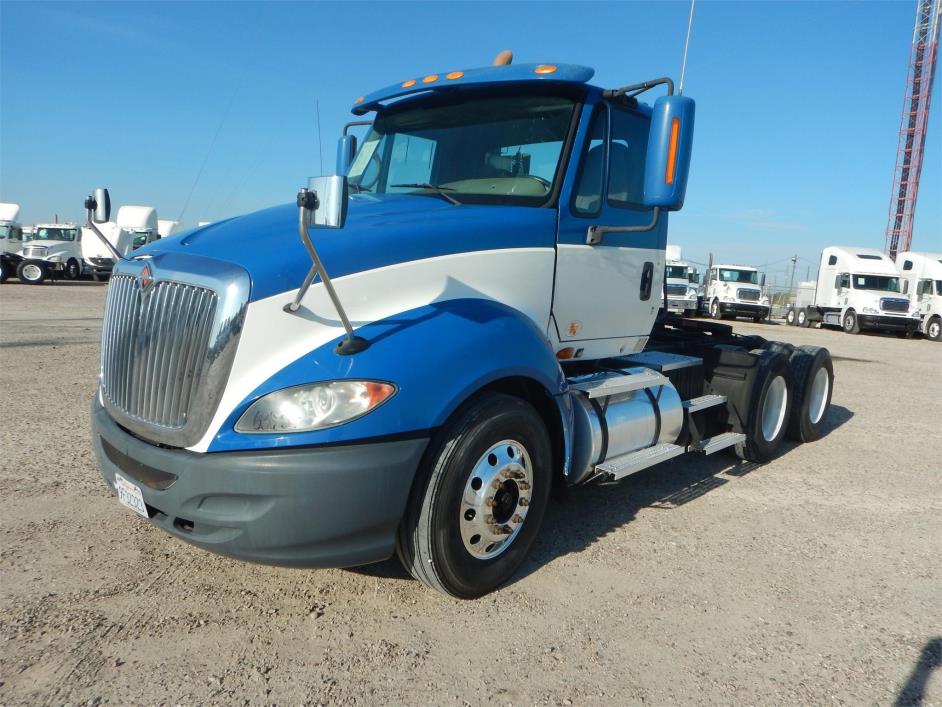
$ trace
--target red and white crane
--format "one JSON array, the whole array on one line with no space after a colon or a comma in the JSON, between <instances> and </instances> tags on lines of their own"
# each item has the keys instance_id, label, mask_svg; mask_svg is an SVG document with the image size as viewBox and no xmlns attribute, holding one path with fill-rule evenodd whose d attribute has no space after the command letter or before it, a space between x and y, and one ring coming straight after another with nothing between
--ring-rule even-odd
<instances>
[{"instance_id":1,"label":"red and white crane","mask_svg":"<svg viewBox=\"0 0 942 707\"><path fill-rule=\"evenodd\" d=\"M940 19L940 0L917 0L917 11L904 98L895 170L886 233L885 249L891 259L895 259L897 252L905 252L911 248L913 224L923 157L934 75L937 60Z\"/></svg>"}]
</instances>

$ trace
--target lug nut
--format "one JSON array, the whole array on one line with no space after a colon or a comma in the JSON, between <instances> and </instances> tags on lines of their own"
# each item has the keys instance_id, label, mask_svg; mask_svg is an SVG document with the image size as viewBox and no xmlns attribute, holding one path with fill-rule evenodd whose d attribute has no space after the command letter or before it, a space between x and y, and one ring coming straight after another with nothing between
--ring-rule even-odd
<instances>
[{"instance_id":1,"label":"lug nut","mask_svg":"<svg viewBox=\"0 0 942 707\"><path fill-rule=\"evenodd\" d=\"M502 534L508 535L512 533L513 531L512 527L511 526L504 524L501 529Z\"/></svg>"},{"instance_id":2,"label":"lug nut","mask_svg":"<svg viewBox=\"0 0 942 707\"><path fill-rule=\"evenodd\" d=\"M495 490L499 490L502 486L501 482L497 479L493 479L495 480L491 483L491 487L495 489Z\"/></svg>"},{"instance_id":3,"label":"lug nut","mask_svg":"<svg viewBox=\"0 0 942 707\"><path fill-rule=\"evenodd\" d=\"M488 524L492 524L496 523L496 518L492 515L487 515L484 521Z\"/></svg>"},{"instance_id":4,"label":"lug nut","mask_svg":"<svg viewBox=\"0 0 942 707\"><path fill-rule=\"evenodd\" d=\"M518 484L518 486L519 490L523 491L527 491L531 489L529 484L525 482L522 482Z\"/></svg>"},{"instance_id":5,"label":"lug nut","mask_svg":"<svg viewBox=\"0 0 942 707\"><path fill-rule=\"evenodd\" d=\"M523 518L520 514L515 514L512 519L513 522L518 524L523 522Z\"/></svg>"},{"instance_id":6,"label":"lug nut","mask_svg":"<svg viewBox=\"0 0 942 707\"><path fill-rule=\"evenodd\" d=\"M524 507L528 506L530 502L529 499L525 498L520 498L519 501L519 506Z\"/></svg>"},{"instance_id":7,"label":"lug nut","mask_svg":"<svg viewBox=\"0 0 942 707\"><path fill-rule=\"evenodd\" d=\"M490 497L485 500L485 505L489 507L493 507L495 504L495 499L494 497Z\"/></svg>"}]
</instances>

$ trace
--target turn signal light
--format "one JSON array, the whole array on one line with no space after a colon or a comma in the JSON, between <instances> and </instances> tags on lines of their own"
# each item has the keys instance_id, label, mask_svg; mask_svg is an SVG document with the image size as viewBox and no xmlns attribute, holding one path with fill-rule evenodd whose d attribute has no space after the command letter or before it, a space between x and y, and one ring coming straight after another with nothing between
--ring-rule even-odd
<instances>
[{"instance_id":1,"label":"turn signal light","mask_svg":"<svg viewBox=\"0 0 942 707\"><path fill-rule=\"evenodd\" d=\"M411 79L402 83L401 86L403 88L409 88L417 84L416 80Z\"/></svg>"},{"instance_id":2,"label":"turn signal light","mask_svg":"<svg viewBox=\"0 0 942 707\"><path fill-rule=\"evenodd\" d=\"M548 74L553 73L557 71L557 66L553 65L539 65L534 69L534 73L539 74Z\"/></svg>"},{"instance_id":3,"label":"turn signal light","mask_svg":"<svg viewBox=\"0 0 942 707\"><path fill-rule=\"evenodd\" d=\"M358 97L355 101L355 103L359 104L363 102L364 102L365 98L361 96L362 97Z\"/></svg>"},{"instance_id":4,"label":"turn signal light","mask_svg":"<svg viewBox=\"0 0 942 707\"><path fill-rule=\"evenodd\" d=\"M447 74L446 77L447 80L453 80L458 79L464 76L464 73L461 71L454 71Z\"/></svg>"},{"instance_id":5,"label":"turn signal light","mask_svg":"<svg viewBox=\"0 0 942 707\"><path fill-rule=\"evenodd\" d=\"M673 184L675 176L680 121L679 117L673 117L671 124L669 142L668 157L665 176L665 184Z\"/></svg>"},{"instance_id":6,"label":"turn signal light","mask_svg":"<svg viewBox=\"0 0 942 707\"><path fill-rule=\"evenodd\" d=\"M556 354L557 360L568 360L573 358L576 350L572 347L567 347L559 350Z\"/></svg>"}]
</instances>

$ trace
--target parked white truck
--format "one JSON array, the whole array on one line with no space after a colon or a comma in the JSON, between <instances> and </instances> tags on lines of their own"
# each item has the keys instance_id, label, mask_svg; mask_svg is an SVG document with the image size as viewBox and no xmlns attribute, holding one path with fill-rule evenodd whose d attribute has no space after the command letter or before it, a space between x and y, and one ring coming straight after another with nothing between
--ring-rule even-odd
<instances>
[{"instance_id":1,"label":"parked white truck","mask_svg":"<svg viewBox=\"0 0 942 707\"><path fill-rule=\"evenodd\" d=\"M666 307L669 312L677 312L689 317L694 316L698 310L699 290L699 273L691 264L683 260L680 246L668 244L665 255L664 296L666 300Z\"/></svg>"},{"instance_id":2,"label":"parked white truck","mask_svg":"<svg viewBox=\"0 0 942 707\"><path fill-rule=\"evenodd\" d=\"M765 283L765 275L752 266L719 264L710 266L704 288L703 303L712 319L748 317L757 323L763 321L768 317L770 310L769 298L762 293Z\"/></svg>"},{"instance_id":3,"label":"parked white truck","mask_svg":"<svg viewBox=\"0 0 942 707\"><path fill-rule=\"evenodd\" d=\"M942 253L903 252L898 254L896 263L902 282L902 293L909 296L914 309L919 313L921 319L919 329L930 341L942 341Z\"/></svg>"},{"instance_id":4,"label":"parked white truck","mask_svg":"<svg viewBox=\"0 0 942 707\"><path fill-rule=\"evenodd\" d=\"M163 219L158 219L158 232L160 238L166 238L182 232L182 226L179 221Z\"/></svg>"},{"instance_id":5,"label":"parked white truck","mask_svg":"<svg viewBox=\"0 0 942 707\"><path fill-rule=\"evenodd\" d=\"M799 326L807 327L814 323L842 328L846 333L857 334L864 330L891 331L903 336L913 333L919 326L919 311L910 305L909 298L901 294L900 277L895 265L887 255L876 249L848 246L830 246L823 249L812 303L796 310L796 321Z\"/></svg>"},{"instance_id":6,"label":"parked white truck","mask_svg":"<svg viewBox=\"0 0 942 707\"><path fill-rule=\"evenodd\" d=\"M161 238L158 226L157 212L153 207L128 205L119 208L115 221L97 225L99 229L117 251L123 256L140 247ZM106 277L111 273L115 262L113 254L86 226L83 230L84 235L82 243L83 257L88 268L95 279Z\"/></svg>"},{"instance_id":7,"label":"parked white truck","mask_svg":"<svg viewBox=\"0 0 942 707\"><path fill-rule=\"evenodd\" d=\"M15 273L21 260L19 253L23 245L23 229L18 220L20 208L18 204L8 203L0 203L0 283L4 282Z\"/></svg>"},{"instance_id":8,"label":"parked white truck","mask_svg":"<svg viewBox=\"0 0 942 707\"><path fill-rule=\"evenodd\" d=\"M50 276L76 279L84 273L84 261L82 256L81 237L82 229L73 223L36 224L31 240L25 243L20 253L23 258L17 268L17 277L24 283L37 285L44 283Z\"/></svg>"}]
</instances>

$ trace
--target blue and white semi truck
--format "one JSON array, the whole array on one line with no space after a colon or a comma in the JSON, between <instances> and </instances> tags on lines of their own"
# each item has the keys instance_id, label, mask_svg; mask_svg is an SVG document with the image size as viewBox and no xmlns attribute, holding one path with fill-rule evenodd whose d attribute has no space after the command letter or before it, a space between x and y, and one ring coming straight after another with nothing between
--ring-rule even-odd
<instances>
[{"instance_id":1,"label":"blue and white semi truck","mask_svg":"<svg viewBox=\"0 0 942 707\"><path fill-rule=\"evenodd\" d=\"M167 532L200 548L255 562L311 567L355 566L398 556L413 577L452 596L472 598L496 589L516 572L539 531L552 490L619 479L674 457L728 449L759 463L775 456L785 437L807 442L822 436L834 381L829 352L736 335L728 325L660 314L669 213L683 205L692 143L695 104L664 78L611 90L593 85L591 67L522 63L412 77L355 100L353 114L374 117L361 144L344 130L335 177L313 178L294 203L207 225L116 259L104 316L99 391L92 402L93 442L103 477L124 504ZM102 195L88 200L89 225L108 219ZM667 92L647 106L638 96L652 89Z\"/></svg>"}]
</instances>

